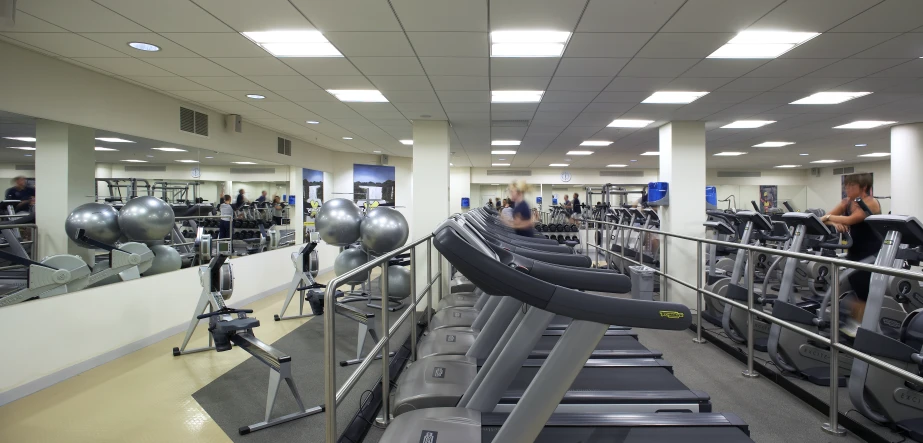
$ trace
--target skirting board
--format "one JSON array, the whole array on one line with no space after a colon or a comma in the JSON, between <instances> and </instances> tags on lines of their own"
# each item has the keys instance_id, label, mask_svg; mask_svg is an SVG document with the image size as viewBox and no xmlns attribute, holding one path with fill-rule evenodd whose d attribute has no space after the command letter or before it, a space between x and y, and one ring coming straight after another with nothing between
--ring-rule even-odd
<instances>
[{"instance_id":1,"label":"skirting board","mask_svg":"<svg viewBox=\"0 0 923 443\"><path fill-rule=\"evenodd\" d=\"M171 336L185 331L188 325L188 321L167 329L158 333L97 356L16 387L4 392L0 393L0 407L27 396L101 365L119 358L165 339ZM283 290L289 285L286 283L267 290L231 304L235 306L244 306ZM332 266L318 271L320 275L333 270Z\"/></svg>"}]
</instances>

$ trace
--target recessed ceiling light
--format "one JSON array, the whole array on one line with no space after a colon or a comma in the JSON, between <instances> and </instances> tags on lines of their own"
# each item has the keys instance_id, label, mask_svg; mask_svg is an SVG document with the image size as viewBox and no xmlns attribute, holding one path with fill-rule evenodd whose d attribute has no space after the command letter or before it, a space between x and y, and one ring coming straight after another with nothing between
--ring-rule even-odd
<instances>
[{"instance_id":1,"label":"recessed ceiling light","mask_svg":"<svg viewBox=\"0 0 923 443\"><path fill-rule=\"evenodd\" d=\"M659 156L659 151L650 151L640 154L643 156Z\"/></svg>"},{"instance_id":2,"label":"recessed ceiling light","mask_svg":"<svg viewBox=\"0 0 923 443\"><path fill-rule=\"evenodd\" d=\"M318 31L311 30L309 31L276 31L254 32L242 32L241 34L277 57L342 57L341 53Z\"/></svg>"},{"instance_id":3,"label":"recessed ceiling light","mask_svg":"<svg viewBox=\"0 0 923 443\"><path fill-rule=\"evenodd\" d=\"M569 165L570 164L562 163L553 163L548 165L550 166L548 167L568 167Z\"/></svg>"},{"instance_id":4,"label":"recessed ceiling light","mask_svg":"<svg viewBox=\"0 0 923 443\"><path fill-rule=\"evenodd\" d=\"M612 144L614 142L610 141L588 141L581 142L580 146L608 146Z\"/></svg>"},{"instance_id":5,"label":"recessed ceiling light","mask_svg":"<svg viewBox=\"0 0 923 443\"><path fill-rule=\"evenodd\" d=\"M35 142L37 138L31 137L2 137L6 139L21 141L26 142Z\"/></svg>"},{"instance_id":6,"label":"recessed ceiling light","mask_svg":"<svg viewBox=\"0 0 923 443\"><path fill-rule=\"evenodd\" d=\"M315 125L320 124L320 122L319 121L309 120L305 123Z\"/></svg>"},{"instance_id":7,"label":"recessed ceiling light","mask_svg":"<svg viewBox=\"0 0 923 443\"><path fill-rule=\"evenodd\" d=\"M170 147L160 147L158 148L152 148L153 150L157 150L167 152L187 152L187 150L185 149Z\"/></svg>"},{"instance_id":8,"label":"recessed ceiling light","mask_svg":"<svg viewBox=\"0 0 923 443\"><path fill-rule=\"evenodd\" d=\"M209 156L204 157L207 159L212 159L215 157Z\"/></svg>"},{"instance_id":9,"label":"recessed ceiling light","mask_svg":"<svg viewBox=\"0 0 923 443\"><path fill-rule=\"evenodd\" d=\"M510 163L492 163L492 166L510 166Z\"/></svg>"},{"instance_id":10,"label":"recessed ceiling light","mask_svg":"<svg viewBox=\"0 0 923 443\"><path fill-rule=\"evenodd\" d=\"M491 186L499 186L499 184L491 184Z\"/></svg>"},{"instance_id":11,"label":"recessed ceiling light","mask_svg":"<svg viewBox=\"0 0 923 443\"><path fill-rule=\"evenodd\" d=\"M687 104L692 102L703 96L708 94L708 92L684 91L657 91L642 101L642 103L663 104Z\"/></svg>"},{"instance_id":12,"label":"recessed ceiling light","mask_svg":"<svg viewBox=\"0 0 923 443\"><path fill-rule=\"evenodd\" d=\"M450 166L454 166L454 164L452 163L450 163Z\"/></svg>"},{"instance_id":13,"label":"recessed ceiling light","mask_svg":"<svg viewBox=\"0 0 923 443\"><path fill-rule=\"evenodd\" d=\"M843 160L816 160L818 161L813 161L809 163L818 164L825 164L841 162Z\"/></svg>"},{"instance_id":14,"label":"recessed ceiling light","mask_svg":"<svg viewBox=\"0 0 923 443\"><path fill-rule=\"evenodd\" d=\"M230 162L234 164L245 165L254 165L258 163L247 161L236 161L234 162Z\"/></svg>"},{"instance_id":15,"label":"recessed ceiling light","mask_svg":"<svg viewBox=\"0 0 923 443\"><path fill-rule=\"evenodd\" d=\"M494 150L490 152L492 153L490 154L497 155L515 155L517 151L511 150Z\"/></svg>"},{"instance_id":16,"label":"recessed ceiling light","mask_svg":"<svg viewBox=\"0 0 923 443\"><path fill-rule=\"evenodd\" d=\"M798 155L802 156L809 156L809 154L807 153L802 153Z\"/></svg>"},{"instance_id":17,"label":"recessed ceiling light","mask_svg":"<svg viewBox=\"0 0 923 443\"><path fill-rule=\"evenodd\" d=\"M739 152L730 151L726 152L722 152L714 154L714 156L739 156L747 154L746 152Z\"/></svg>"},{"instance_id":18,"label":"recessed ceiling light","mask_svg":"<svg viewBox=\"0 0 923 443\"><path fill-rule=\"evenodd\" d=\"M34 155L30 154L24 154L25 157L31 157Z\"/></svg>"},{"instance_id":19,"label":"recessed ceiling light","mask_svg":"<svg viewBox=\"0 0 923 443\"><path fill-rule=\"evenodd\" d=\"M859 155L858 157L886 157L892 155L889 153L884 153L878 152L880 153L871 153Z\"/></svg>"},{"instance_id":20,"label":"recessed ceiling light","mask_svg":"<svg viewBox=\"0 0 923 443\"><path fill-rule=\"evenodd\" d=\"M95 139L97 140L112 143L136 143L133 141L120 138L100 137L99 137Z\"/></svg>"},{"instance_id":21,"label":"recessed ceiling light","mask_svg":"<svg viewBox=\"0 0 923 443\"><path fill-rule=\"evenodd\" d=\"M637 162L637 160L633 159L631 160L629 161L631 162Z\"/></svg>"},{"instance_id":22,"label":"recessed ceiling light","mask_svg":"<svg viewBox=\"0 0 923 443\"><path fill-rule=\"evenodd\" d=\"M780 142L769 141L754 145L751 147L763 148L770 148L781 147L791 145L796 143L792 142Z\"/></svg>"},{"instance_id":23,"label":"recessed ceiling light","mask_svg":"<svg viewBox=\"0 0 923 443\"><path fill-rule=\"evenodd\" d=\"M590 155L594 153L594 151L589 151L573 150L575 151L570 151L565 154L568 155L579 155L581 156L586 155Z\"/></svg>"},{"instance_id":24,"label":"recessed ceiling light","mask_svg":"<svg viewBox=\"0 0 923 443\"><path fill-rule=\"evenodd\" d=\"M493 140L490 145L497 146L516 146L520 145L521 141L517 140Z\"/></svg>"},{"instance_id":25,"label":"recessed ceiling light","mask_svg":"<svg viewBox=\"0 0 923 443\"><path fill-rule=\"evenodd\" d=\"M199 161L195 160L187 159L183 159L185 160L175 160L175 161L183 163L199 163Z\"/></svg>"},{"instance_id":26,"label":"recessed ceiling light","mask_svg":"<svg viewBox=\"0 0 923 443\"><path fill-rule=\"evenodd\" d=\"M509 90L505 91L491 91L491 103L532 103L541 101L544 91L524 90Z\"/></svg>"},{"instance_id":27,"label":"recessed ceiling light","mask_svg":"<svg viewBox=\"0 0 923 443\"><path fill-rule=\"evenodd\" d=\"M102 147L94 147L95 151L118 151L118 149Z\"/></svg>"},{"instance_id":28,"label":"recessed ceiling light","mask_svg":"<svg viewBox=\"0 0 923 443\"><path fill-rule=\"evenodd\" d=\"M626 128L642 128L650 125L654 121L649 120L623 119L616 119L611 122L607 127Z\"/></svg>"},{"instance_id":29,"label":"recessed ceiling light","mask_svg":"<svg viewBox=\"0 0 923 443\"><path fill-rule=\"evenodd\" d=\"M706 58L775 58L813 38L821 34L810 32L766 31L742 31L729 41L711 54Z\"/></svg>"},{"instance_id":30,"label":"recessed ceiling light","mask_svg":"<svg viewBox=\"0 0 923 443\"><path fill-rule=\"evenodd\" d=\"M120 160L123 162L140 163L144 163L148 162L144 160L130 159L126 159L124 160Z\"/></svg>"},{"instance_id":31,"label":"recessed ceiling light","mask_svg":"<svg viewBox=\"0 0 923 443\"><path fill-rule=\"evenodd\" d=\"M627 167L627 165L623 164L610 164L606 166L608 167L619 168Z\"/></svg>"},{"instance_id":32,"label":"recessed ceiling light","mask_svg":"<svg viewBox=\"0 0 923 443\"><path fill-rule=\"evenodd\" d=\"M413 140L408 140L404 139L406 140L399 140L400 142L401 143L405 145L413 145Z\"/></svg>"},{"instance_id":33,"label":"recessed ceiling light","mask_svg":"<svg viewBox=\"0 0 923 443\"><path fill-rule=\"evenodd\" d=\"M561 57L565 44L571 33L564 31L495 31L490 33L491 41L491 57Z\"/></svg>"},{"instance_id":34,"label":"recessed ceiling light","mask_svg":"<svg viewBox=\"0 0 923 443\"><path fill-rule=\"evenodd\" d=\"M146 157L150 158L154 158L154 156L152 155L146 155Z\"/></svg>"},{"instance_id":35,"label":"recessed ceiling light","mask_svg":"<svg viewBox=\"0 0 923 443\"><path fill-rule=\"evenodd\" d=\"M820 104L838 104L860 97L871 94L871 92L819 92L790 103L791 104L799 105Z\"/></svg>"},{"instance_id":36,"label":"recessed ceiling light","mask_svg":"<svg viewBox=\"0 0 923 443\"><path fill-rule=\"evenodd\" d=\"M25 150L30 151L34 151L37 149L34 147L6 147L9 149Z\"/></svg>"},{"instance_id":37,"label":"recessed ceiling light","mask_svg":"<svg viewBox=\"0 0 923 443\"><path fill-rule=\"evenodd\" d=\"M868 145L864 143L860 144L856 144L853 146L860 147L865 147Z\"/></svg>"},{"instance_id":38,"label":"recessed ceiling light","mask_svg":"<svg viewBox=\"0 0 923 443\"><path fill-rule=\"evenodd\" d=\"M775 168L796 168L802 166L800 165L777 165L779 166L775 166Z\"/></svg>"},{"instance_id":39,"label":"recessed ceiling light","mask_svg":"<svg viewBox=\"0 0 923 443\"><path fill-rule=\"evenodd\" d=\"M253 99L259 100L261 99L265 99L265 96L258 94L247 94L246 97Z\"/></svg>"},{"instance_id":40,"label":"recessed ceiling light","mask_svg":"<svg viewBox=\"0 0 923 443\"><path fill-rule=\"evenodd\" d=\"M380 153L383 151L378 150L374 150L373 153Z\"/></svg>"},{"instance_id":41,"label":"recessed ceiling light","mask_svg":"<svg viewBox=\"0 0 923 443\"><path fill-rule=\"evenodd\" d=\"M342 137L343 140L351 140L354 138L352 137Z\"/></svg>"},{"instance_id":42,"label":"recessed ceiling light","mask_svg":"<svg viewBox=\"0 0 923 443\"><path fill-rule=\"evenodd\" d=\"M720 128L733 129L741 129L758 128L770 124L775 123L775 121L751 120L738 120L723 126Z\"/></svg>"},{"instance_id":43,"label":"recessed ceiling light","mask_svg":"<svg viewBox=\"0 0 923 443\"><path fill-rule=\"evenodd\" d=\"M342 102L388 102L387 98L385 98L379 90L327 90L327 92L333 95Z\"/></svg>"},{"instance_id":44,"label":"recessed ceiling light","mask_svg":"<svg viewBox=\"0 0 923 443\"><path fill-rule=\"evenodd\" d=\"M895 121L855 121L850 123L834 127L836 129L868 129L891 124L898 123Z\"/></svg>"},{"instance_id":45,"label":"recessed ceiling light","mask_svg":"<svg viewBox=\"0 0 923 443\"><path fill-rule=\"evenodd\" d=\"M127 45L135 49L147 52L157 52L161 50L160 47L152 44L141 42L131 42Z\"/></svg>"}]
</instances>

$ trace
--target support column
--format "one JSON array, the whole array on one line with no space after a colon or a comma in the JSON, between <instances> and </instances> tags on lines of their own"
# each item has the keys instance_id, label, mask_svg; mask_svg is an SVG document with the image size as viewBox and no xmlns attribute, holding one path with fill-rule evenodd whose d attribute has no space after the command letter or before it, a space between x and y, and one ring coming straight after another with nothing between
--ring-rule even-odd
<instances>
[{"instance_id":1,"label":"support column","mask_svg":"<svg viewBox=\"0 0 923 443\"><path fill-rule=\"evenodd\" d=\"M418 120L413 122L412 192L412 216L410 221L411 233L410 239L415 240L430 233L449 216L450 196L450 181L449 166L451 154L448 121L430 121ZM426 269L421 267L417 272L417 288L424 288L426 284ZM436 275L440 268L433 251L432 274ZM425 245L421 245L417 250L417 257L426 257ZM438 288L434 287L434 295L438 294ZM442 281L447 281L445 274ZM425 260L417 259L423 264ZM433 297L434 303L437 298Z\"/></svg>"},{"instance_id":2,"label":"support column","mask_svg":"<svg viewBox=\"0 0 923 443\"><path fill-rule=\"evenodd\" d=\"M69 240L64 230L65 220L73 209L82 204L93 201L95 182L95 129L47 120L38 119L36 123L36 136L37 140L35 156L36 200L36 217L38 228L38 258L56 254L66 254L79 255L91 263L88 249L80 247Z\"/></svg>"},{"instance_id":3,"label":"support column","mask_svg":"<svg viewBox=\"0 0 923 443\"><path fill-rule=\"evenodd\" d=\"M704 122L692 121L677 121L661 126L659 136L659 181L669 183L669 206L660 208L661 227L662 231L703 238L705 234L702 222L705 212L706 160ZM692 283L696 282L696 247L694 243L684 240L661 237L661 263L667 262L667 273L683 281ZM667 281L667 296L670 301L682 303L691 307L696 305L696 293L678 284Z\"/></svg>"},{"instance_id":4,"label":"support column","mask_svg":"<svg viewBox=\"0 0 923 443\"><path fill-rule=\"evenodd\" d=\"M923 168L923 122L891 127L891 210L894 214L923 216L923 201L919 196L919 191L923 185L923 176L920 172Z\"/></svg>"},{"instance_id":5,"label":"support column","mask_svg":"<svg viewBox=\"0 0 923 443\"><path fill-rule=\"evenodd\" d=\"M291 228L295 230L295 245L301 245L304 241L304 200L303 169L299 167L289 166L290 174L289 194L294 195L296 204L289 208L290 224Z\"/></svg>"}]
</instances>

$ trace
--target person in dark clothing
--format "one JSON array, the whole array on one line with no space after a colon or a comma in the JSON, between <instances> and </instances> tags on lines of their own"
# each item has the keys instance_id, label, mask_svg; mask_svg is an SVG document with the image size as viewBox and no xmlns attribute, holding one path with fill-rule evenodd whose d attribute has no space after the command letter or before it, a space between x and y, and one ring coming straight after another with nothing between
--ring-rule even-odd
<instances>
[{"instance_id":1,"label":"person in dark clothing","mask_svg":"<svg viewBox=\"0 0 923 443\"><path fill-rule=\"evenodd\" d=\"M221 239L230 237L230 231L231 223L233 218L234 210L231 204L231 195L224 195L223 202L218 208L221 216L219 227L219 233L218 238Z\"/></svg>"},{"instance_id":2,"label":"person in dark clothing","mask_svg":"<svg viewBox=\"0 0 923 443\"><path fill-rule=\"evenodd\" d=\"M261 196L256 199L255 202L262 203L267 202L268 197L267 195L267 191L263 190Z\"/></svg>"},{"instance_id":3,"label":"person in dark clothing","mask_svg":"<svg viewBox=\"0 0 923 443\"><path fill-rule=\"evenodd\" d=\"M511 201L513 202L513 212L512 219L505 221L509 226L515 229L516 234L529 237L534 236L534 224L531 210L524 197L529 188L528 184L523 181L515 181L510 184L508 189Z\"/></svg>"},{"instance_id":4,"label":"person in dark clothing","mask_svg":"<svg viewBox=\"0 0 923 443\"><path fill-rule=\"evenodd\" d=\"M244 189L240 189L236 199L235 205L235 209L238 210L246 204L247 202Z\"/></svg>"},{"instance_id":5,"label":"person in dark clothing","mask_svg":"<svg viewBox=\"0 0 923 443\"><path fill-rule=\"evenodd\" d=\"M579 199L579 194L574 192L572 203L573 212L572 216L573 222L579 226L579 222L582 217L582 212L581 203Z\"/></svg>"},{"instance_id":6,"label":"person in dark clothing","mask_svg":"<svg viewBox=\"0 0 923 443\"><path fill-rule=\"evenodd\" d=\"M881 208L879 202L870 195L873 184L872 175L867 173L847 175L844 180L847 197L821 218L824 223L833 227L839 232L849 232L853 242L846 255L846 260L859 261L870 256L877 256L883 241L865 221L868 215L859 206L855 200L859 198L866 204L873 214L881 214ZM846 331L855 331L861 321L869 291L871 272L855 270L847 279L861 302L851 308L852 318L847 321Z\"/></svg>"},{"instance_id":7,"label":"person in dark clothing","mask_svg":"<svg viewBox=\"0 0 923 443\"><path fill-rule=\"evenodd\" d=\"M497 197L496 200L495 207L498 211L502 209L502 206L501 201L499 197Z\"/></svg>"},{"instance_id":8,"label":"person in dark clothing","mask_svg":"<svg viewBox=\"0 0 923 443\"><path fill-rule=\"evenodd\" d=\"M13 186L7 189L5 195L5 200L14 201L18 201L18 203L13 203L11 204L16 212L24 211L28 211L30 206L30 202L35 195L35 189L29 186L28 185L26 177L22 176L17 176L12 181Z\"/></svg>"}]
</instances>

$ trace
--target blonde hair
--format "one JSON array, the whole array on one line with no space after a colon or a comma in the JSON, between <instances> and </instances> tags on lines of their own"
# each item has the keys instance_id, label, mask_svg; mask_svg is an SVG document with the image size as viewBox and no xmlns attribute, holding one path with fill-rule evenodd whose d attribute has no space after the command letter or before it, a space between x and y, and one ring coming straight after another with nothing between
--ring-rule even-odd
<instances>
[{"instance_id":1,"label":"blonde hair","mask_svg":"<svg viewBox=\"0 0 923 443\"><path fill-rule=\"evenodd\" d=\"M522 180L513 180L509 185L509 189L513 191L517 191L524 194L530 191L531 187L526 181Z\"/></svg>"}]
</instances>

